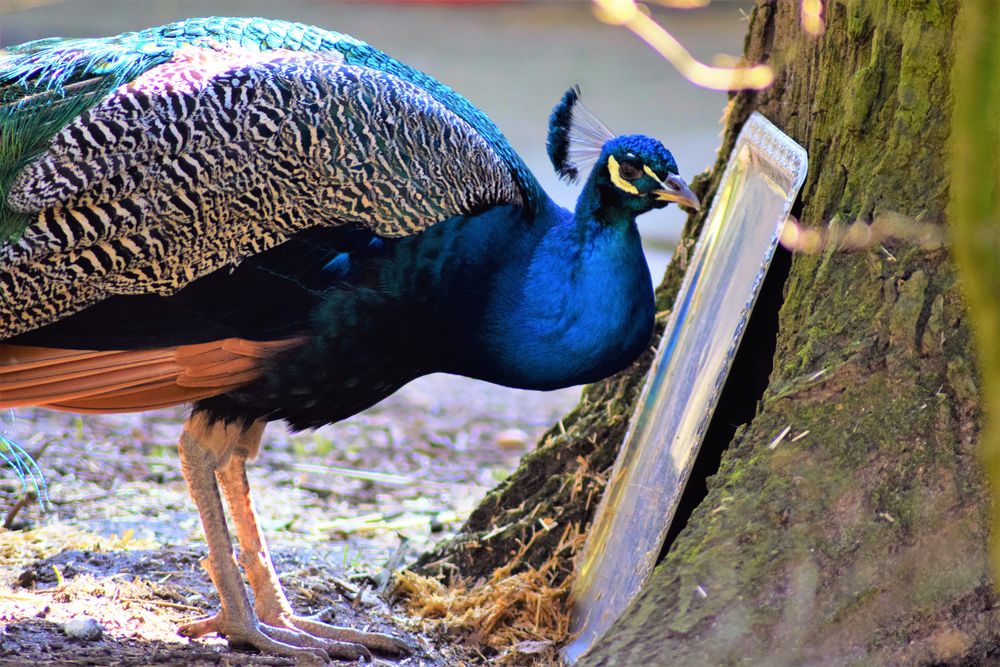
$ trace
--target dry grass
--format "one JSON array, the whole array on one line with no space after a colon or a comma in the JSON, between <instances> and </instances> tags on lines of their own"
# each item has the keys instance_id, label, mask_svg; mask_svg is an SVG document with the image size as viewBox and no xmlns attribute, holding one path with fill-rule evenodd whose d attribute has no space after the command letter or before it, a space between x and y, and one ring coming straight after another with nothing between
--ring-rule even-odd
<instances>
[{"instance_id":1,"label":"dry grass","mask_svg":"<svg viewBox=\"0 0 1000 667\"><path fill-rule=\"evenodd\" d=\"M567 601L571 577L555 584L558 567L579 550L585 537L575 523L565 527L558 546L546 562L536 569L522 559L541 532L536 532L502 568L496 570L488 580L473 582L458 580L445 585L435 579L404 570L397 575L393 594L401 599L408 613L422 620L423 629L451 637L496 654L492 662L514 664L529 662L533 665L559 664L556 649L569 635L569 612Z\"/></svg>"}]
</instances>

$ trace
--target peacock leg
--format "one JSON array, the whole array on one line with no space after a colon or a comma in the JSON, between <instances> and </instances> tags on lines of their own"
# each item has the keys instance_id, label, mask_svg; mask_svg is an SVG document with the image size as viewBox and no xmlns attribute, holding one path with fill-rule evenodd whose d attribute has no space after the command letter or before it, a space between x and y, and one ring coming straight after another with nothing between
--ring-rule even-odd
<instances>
[{"instance_id":1,"label":"peacock leg","mask_svg":"<svg viewBox=\"0 0 1000 667\"><path fill-rule=\"evenodd\" d=\"M404 641L386 634L362 632L351 628L334 626L294 614L278 578L262 531L259 524L246 473L246 462L249 454L256 452L263 429L252 428L243 436L226 464L216 472L231 513L240 547L239 560L254 591L254 607L259 618L269 625L298 630L329 640L362 646L379 653L401 655L411 653L412 649Z\"/></svg>"},{"instance_id":2,"label":"peacock leg","mask_svg":"<svg viewBox=\"0 0 1000 667\"><path fill-rule=\"evenodd\" d=\"M229 443L240 432L235 427L209 423L202 416L194 415L186 423L179 445L183 473L203 523L209 553L203 564L219 594L221 608L217 615L181 626L179 633L192 639L213 632L226 636L232 645L248 645L269 653L324 660L329 656L353 659L371 656L364 647L344 642L335 642L292 629L269 626L260 622L252 607L237 564L233 556L232 545L216 480L216 471L221 457L228 453Z\"/></svg>"}]
</instances>

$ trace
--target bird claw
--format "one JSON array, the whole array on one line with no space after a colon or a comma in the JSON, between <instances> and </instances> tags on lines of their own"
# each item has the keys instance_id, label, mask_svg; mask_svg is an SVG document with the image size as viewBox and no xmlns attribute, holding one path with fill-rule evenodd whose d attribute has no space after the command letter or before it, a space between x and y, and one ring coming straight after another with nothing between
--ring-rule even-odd
<instances>
[{"instance_id":1,"label":"bird claw","mask_svg":"<svg viewBox=\"0 0 1000 667\"><path fill-rule=\"evenodd\" d=\"M360 645L374 652L392 656L405 656L420 652L420 647L416 642L382 633L364 632L351 628L331 625L311 618L296 616L290 616L287 621L291 626L310 635L334 641Z\"/></svg>"},{"instance_id":2,"label":"bird claw","mask_svg":"<svg viewBox=\"0 0 1000 667\"><path fill-rule=\"evenodd\" d=\"M231 621L224 614L219 613L213 616L180 626L178 633L192 639L213 632L226 637L232 646L249 646L266 653L289 656L299 659L319 660L325 662L329 659L338 659L355 661L360 658L369 662L373 657L366 646L346 639L328 638L314 634L304 629L281 627L265 624L253 617ZM389 636L370 633L375 636L384 637ZM361 637L368 633L356 633Z\"/></svg>"}]
</instances>

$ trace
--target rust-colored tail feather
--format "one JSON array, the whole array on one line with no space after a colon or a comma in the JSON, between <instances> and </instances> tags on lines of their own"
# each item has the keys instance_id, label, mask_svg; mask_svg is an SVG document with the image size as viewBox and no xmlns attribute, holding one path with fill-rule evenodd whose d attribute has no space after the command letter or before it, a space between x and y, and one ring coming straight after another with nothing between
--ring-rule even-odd
<instances>
[{"instance_id":1,"label":"rust-colored tail feather","mask_svg":"<svg viewBox=\"0 0 1000 667\"><path fill-rule=\"evenodd\" d=\"M259 378L266 358L301 343L301 338L262 342L231 338L199 344L151 350L98 351L61 349L0 344L0 408L38 406L77 412L120 412L149 410L199 400L230 391Z\"/></svg>"}]
</instances>

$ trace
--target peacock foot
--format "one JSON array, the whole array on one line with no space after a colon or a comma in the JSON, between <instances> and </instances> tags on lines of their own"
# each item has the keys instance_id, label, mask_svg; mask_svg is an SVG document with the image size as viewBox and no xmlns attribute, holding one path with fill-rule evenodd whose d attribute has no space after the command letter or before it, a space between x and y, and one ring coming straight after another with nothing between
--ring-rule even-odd
<instances>
[{"instance_id":1,"label":"peacock foot","mask_svg":"<svg viewBox=\"0 0 1000 667\"><path fill-rule=\"evenodd\" d=\"M356 660L360 658L371 660L371 652L361 643L343 639L327 638L301 629L266 624L260 621L251 613L245 619L236 614L232 618L220 611L213 616L182 625L178 630L180 635L193 639L214 632L227 638L231 646L249 646L266 653L289 656L299 659L319 660L324 662L328 659ZM356 633L357 636L382 638L393 639L387 635ZM341 634L341 637L354 636Z\"/></svg>"},{"instance_id":2,"label":"peacock foot","mask_svg":"<svg viewBox=\"0 0 1000 667\"><path fill-rule=\"evenodd\" d=\"M419 647L414 643L384 633L364 632L352 628L332 625L311 618L287 614L282 614L275 618L267 618L268 624L306 633L312 636L336 642L362 646L375 653L392 656L404 656L419 651Z\"/></svg>"}]
</instances>

